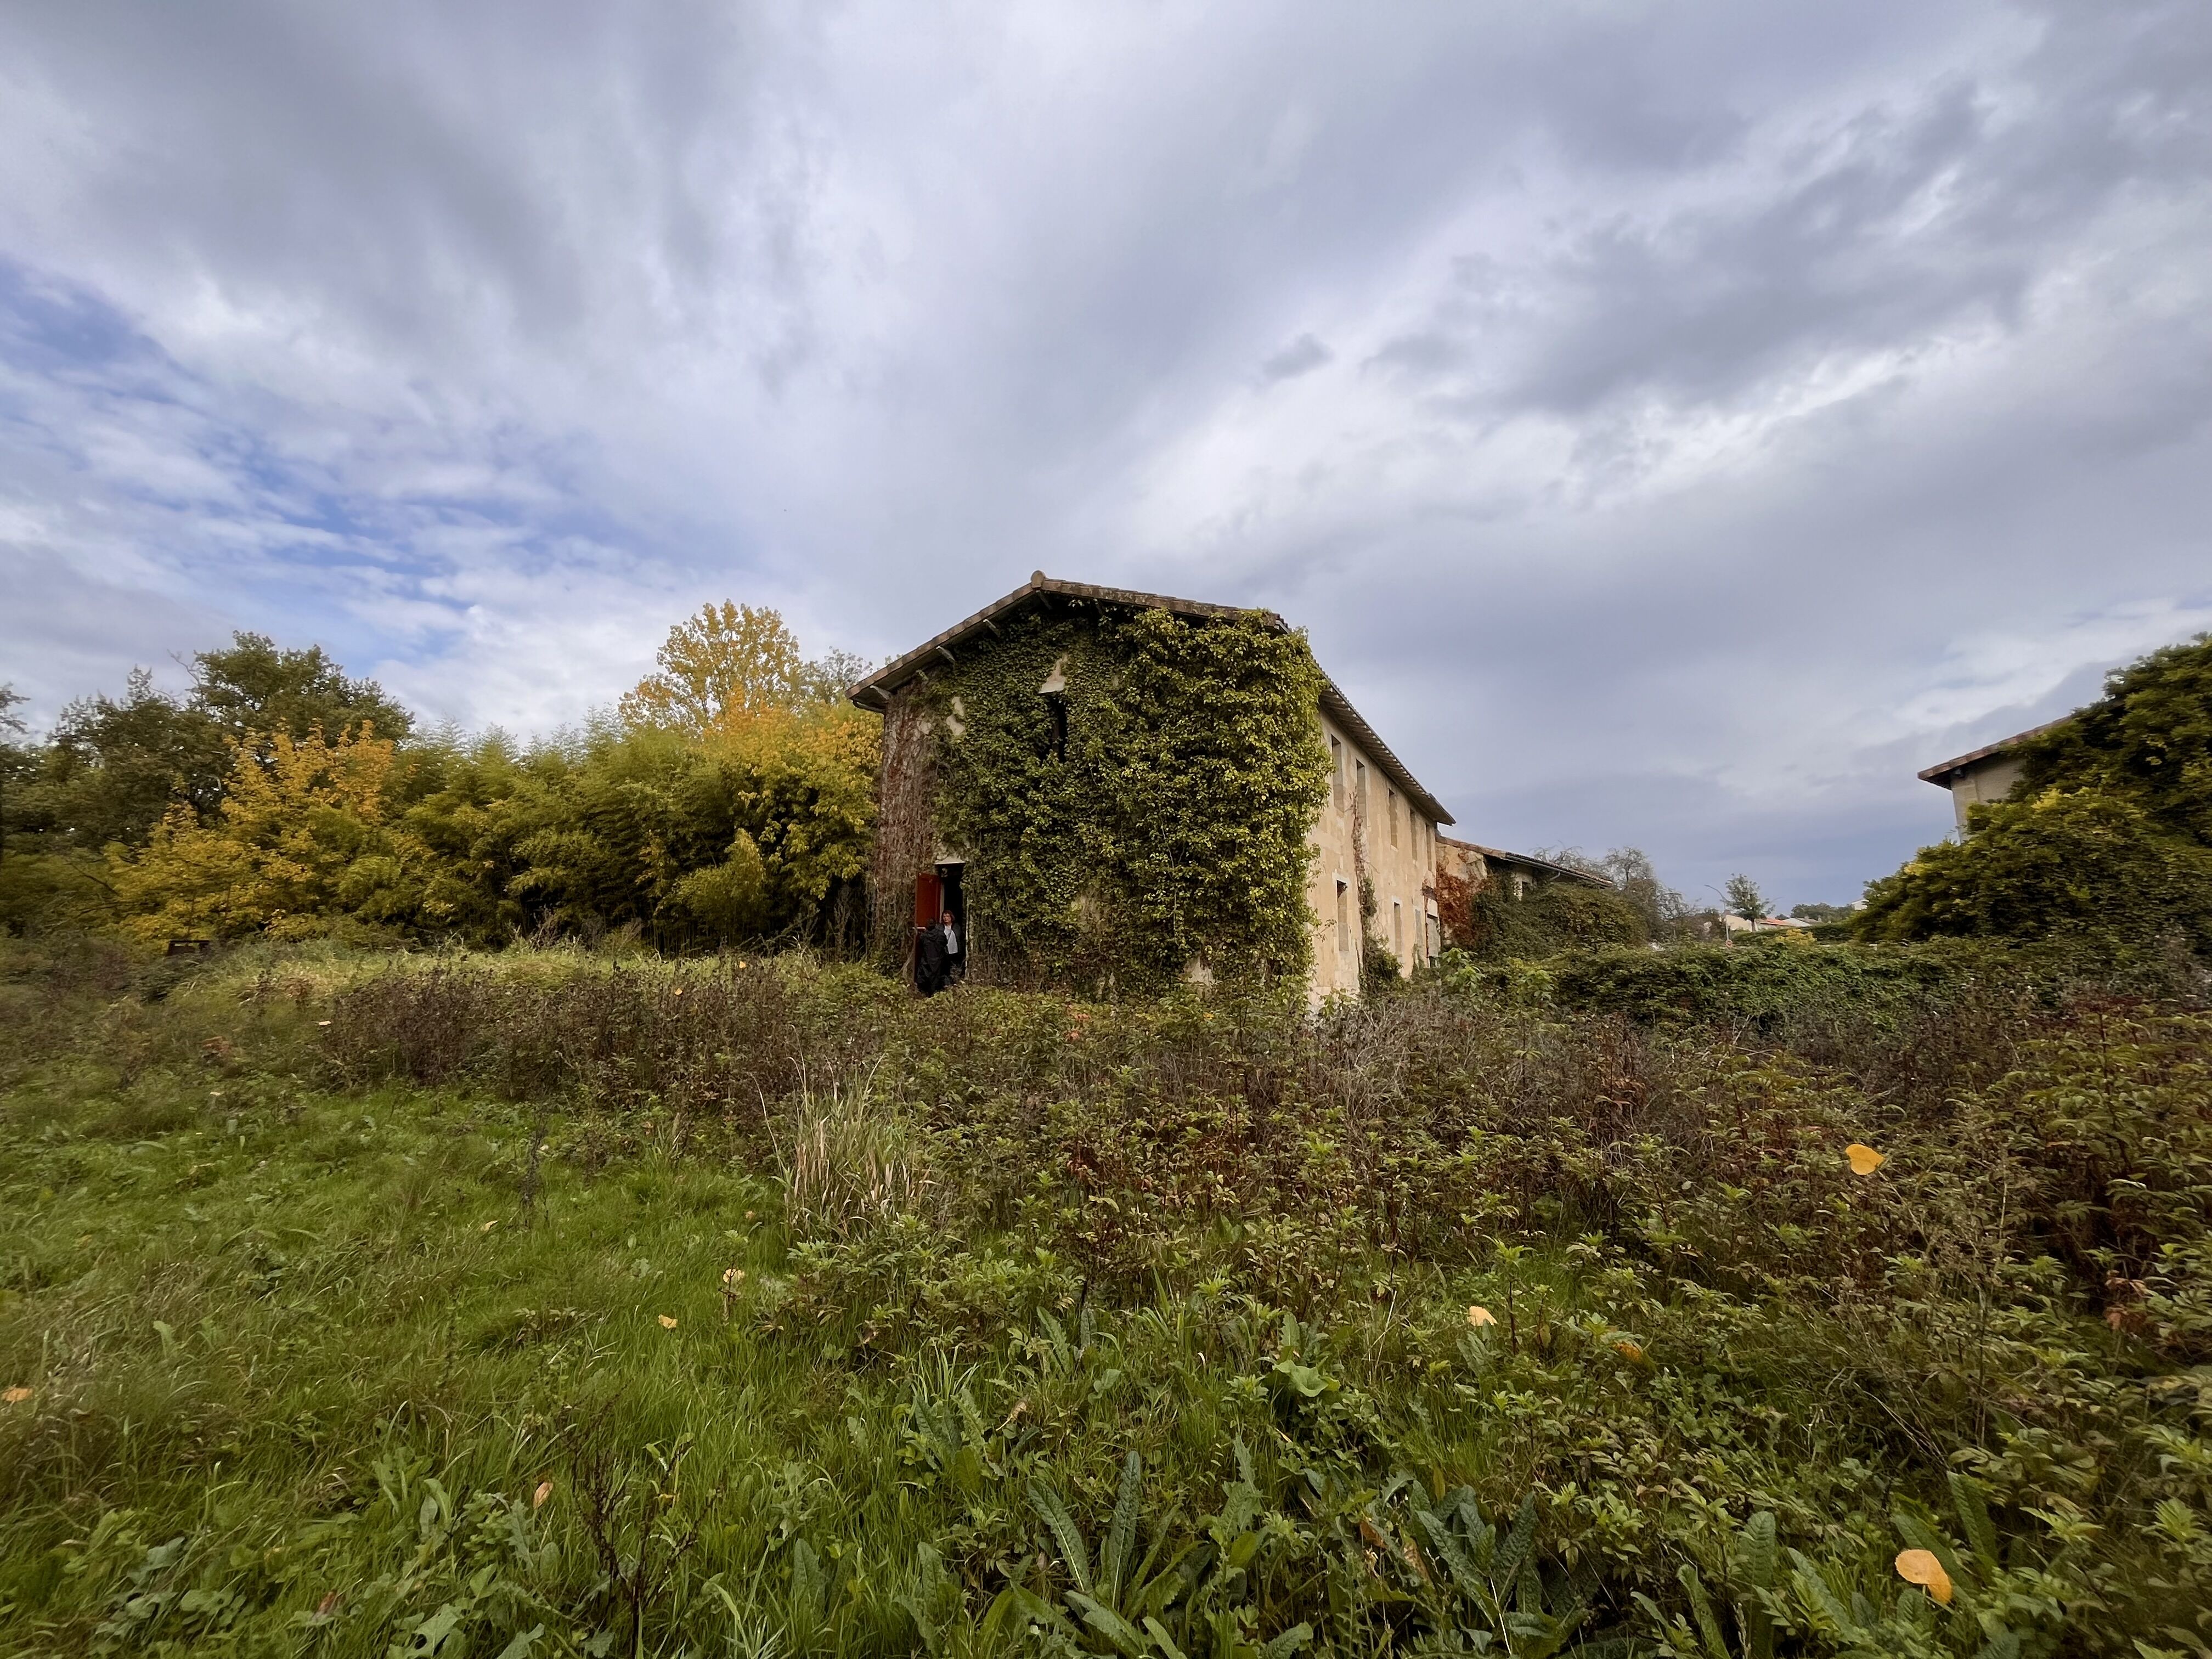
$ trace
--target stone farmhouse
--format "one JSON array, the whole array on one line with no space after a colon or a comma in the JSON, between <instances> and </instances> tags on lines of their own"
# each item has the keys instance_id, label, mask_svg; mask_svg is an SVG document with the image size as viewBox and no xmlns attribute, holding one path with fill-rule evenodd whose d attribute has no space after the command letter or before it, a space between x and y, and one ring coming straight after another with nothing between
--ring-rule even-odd
<instances>
[{"instance_id":1,"label":"stone farmhouse","mask_svg":"<svg viewBox=\"0 0 2212 1659\"><path fill-rule=\"evenodd\" d=\"M902 955L916 924L949 908L979 946L988 941L989 917L968 914L973 895L990 885L975 863L980 854L945 823L941 771L975 715L946 690L1050 626L1055 639L1081 638L1140 611L1160 611L1192 622L1259 618L1276 634L1288 635L1289 626L1272 613L1056 580L1039 572L1026 584L897 658L851 688L850 700L884 718L880 811L869 884L872 945L887 960ZM1364 930L1395 956L1403 971L1432 960L1441 945L1434 883L1442 830L1455 819L1388 746L1332 679L1322 675L1315 717L1327 749L1328 789L1307 827L1306 911L1311 944L1310 990L1315 1001L1361 988L1363 882L1374 906ZM1046 659L1032 693L1035 742L1065 750L1069 741L1068 659ZM984 954L972 966L980 979L1012 976ZM1182 968L1184 977L1206 977L1206 963L1195 957Z\"/></svg>"}]
</instances>

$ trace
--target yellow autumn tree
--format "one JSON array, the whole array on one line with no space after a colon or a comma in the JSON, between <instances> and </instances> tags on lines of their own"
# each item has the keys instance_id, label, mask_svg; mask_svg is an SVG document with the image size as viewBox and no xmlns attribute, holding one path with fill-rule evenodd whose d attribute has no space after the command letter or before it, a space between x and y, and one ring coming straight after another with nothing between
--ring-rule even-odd
<instances>
[{"instance_id":1,"label":"yellow autumn tree","mask_svg":"<svg viewBox=\"0 0 2212 1659\"><path fill-rule=\"evenodd\" d=\"M621 699L620 712L629 724L674 729L695 737L770 714L794 713L823 702L817 671L804 658L795 637L777 611L727 602L708 605L673 627L655 658L659 667Z\"/></svg>"},{"instance_id":2,"label":"yellow autumn tree","mask_svg":"<svg viewBox=\"0 0 2212 1659\"><path fill-rule=\"evenodd\" d=\"M238 937L261 932L281 939L319 935L342 917L372 925L404 923L416 918L428 849L387 818L387 806L398 761L395 745L367 728L331 742L318 730L297 739L282 732L236 742L221 805L206 823L185 802L173 804L142 850L111 849L110 878L132 932L149 939L181 936Z\"/></svg>"}]
</instances>

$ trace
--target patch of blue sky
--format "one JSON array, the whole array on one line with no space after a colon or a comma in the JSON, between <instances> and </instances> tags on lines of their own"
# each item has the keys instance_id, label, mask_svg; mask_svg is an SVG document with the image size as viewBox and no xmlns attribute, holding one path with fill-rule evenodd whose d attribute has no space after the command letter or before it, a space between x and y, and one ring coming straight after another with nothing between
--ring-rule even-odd
<instances>
[{"instance_id":1,"label":"patch of blue sky","mask_svg":"<svg viewBox=\"0 0 2212 1659\"><path fill-rule=\"evenodd\" d=\"M52 581L131 580L293 643L314 639L350 664L433 663L461 647L471 629L472 589L490 569L524 585L580 569L602 574L666 555L595 503L582 478L591 466L587 443L545 438L511 421L486 430L302 407L260 388L234 389L185 365L97 291L11 263L0 263L0 441L16 456L14 519L26 528L15 555Z\"/></svg>"}]
</instances>

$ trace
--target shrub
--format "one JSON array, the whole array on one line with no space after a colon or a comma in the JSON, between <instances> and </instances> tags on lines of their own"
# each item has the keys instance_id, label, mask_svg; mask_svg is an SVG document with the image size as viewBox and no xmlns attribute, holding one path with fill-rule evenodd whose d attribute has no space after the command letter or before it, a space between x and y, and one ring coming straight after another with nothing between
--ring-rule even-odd
<instances>
[{"instance_id":1,"label":"shrub","mask_svg":"<svg viewBox=\"0 0 2212 1659\"><path fill-rule=\"evenodd\" d=\"M1853 930L1866 940L1960 936L2072 939L2122 946L2154 941L2166 929L2177 930L2199 953L2212 955L2212 848L2168 832L2136 801L2097 790L2051 788L2033 797L1972 808L1968 839L1925 848L1896 874L1870 884Z\"/></svg>"}]
</instances>

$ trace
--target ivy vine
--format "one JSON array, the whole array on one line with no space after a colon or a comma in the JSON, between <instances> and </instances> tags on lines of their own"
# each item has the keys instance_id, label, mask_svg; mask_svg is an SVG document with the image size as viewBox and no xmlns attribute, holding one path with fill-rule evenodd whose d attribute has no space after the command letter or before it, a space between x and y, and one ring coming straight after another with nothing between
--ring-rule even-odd
<instances>
[{"instance_id":1,"label":"ivy vine","mask_svg":"<svg viewBox=\"0 0 2212 1659\"><path fill-rule=\"evenodd\" d=\"M1006 981L1068 981L1103 992L1156 990L1198 963L1214 976L1265 980L1303 975L1310 964L1309 833L1326 794L1328 759L1317 713L1322 679L1304 639L1257 613L1198 620L1152 609L1125 615L1030 613L1004 625L999 640L934 679L929 690L939 734L938 825L966 855L965 886L977 963Z\"/></svg>"}]
</instances>

